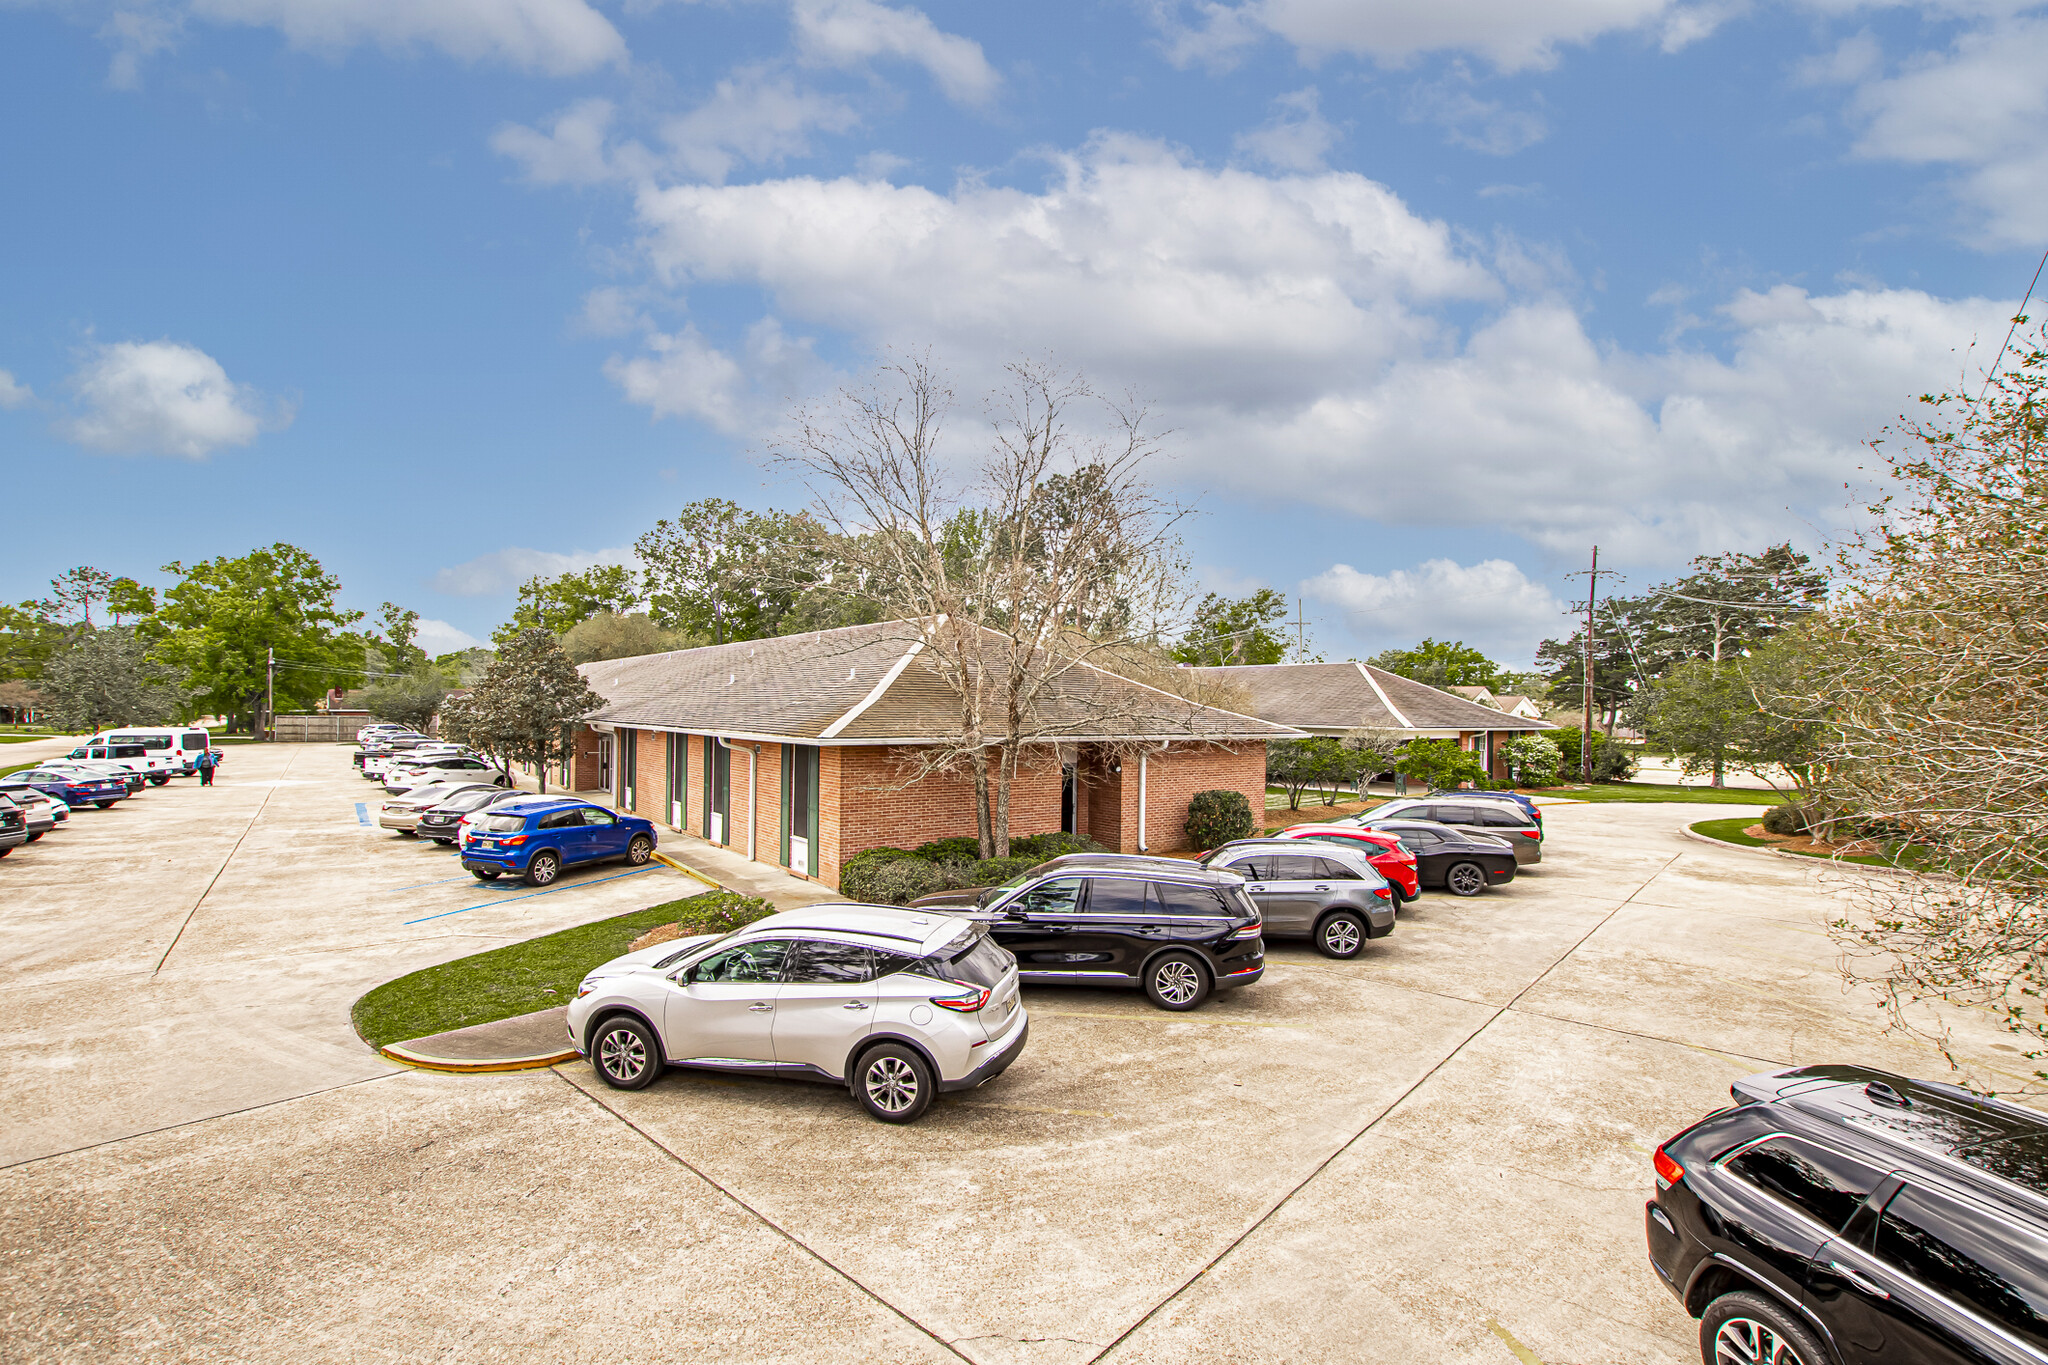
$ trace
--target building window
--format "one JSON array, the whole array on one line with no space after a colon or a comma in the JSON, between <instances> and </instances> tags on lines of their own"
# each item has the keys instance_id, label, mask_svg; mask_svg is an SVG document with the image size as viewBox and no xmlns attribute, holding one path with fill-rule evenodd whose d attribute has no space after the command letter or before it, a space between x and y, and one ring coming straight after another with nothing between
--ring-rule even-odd
<instances>
[{"instance_id":1,"label":"building window","mask_svg":"<svg viewBox=\"0 0 2048 1365\"><path fill-rule=\"evenodd\" d=\"M792 870L808 876L818 876L819 747L807 745L782 745L781 821L781 862Z\"/></svg>"}]
</instances>

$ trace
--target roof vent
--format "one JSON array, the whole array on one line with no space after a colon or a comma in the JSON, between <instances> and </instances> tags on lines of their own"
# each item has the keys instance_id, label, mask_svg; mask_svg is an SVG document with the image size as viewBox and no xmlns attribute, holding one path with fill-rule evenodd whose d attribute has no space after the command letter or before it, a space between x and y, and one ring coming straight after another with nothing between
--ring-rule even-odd
<instances>
[{"instance_id":1,"label":"roof vent","mask_svg":"<svg viewBox=\"0 0 2048 1365\"><path fill-rule=\"evenodd\" d=\"M728 682L728 686L733 685L735 678L734 674L729 673Z\"/></svg>"},{"instance_id":2,"label":"roof vent","mask_svg":"<svg viewBox=\"0 0 2048 1365\"><path fill-rule=\"evenodd\" d=\"M854 680L856 672L855 668L850 667L848 676L848 680L850 681Z\"/></svg>"}]
</instances>

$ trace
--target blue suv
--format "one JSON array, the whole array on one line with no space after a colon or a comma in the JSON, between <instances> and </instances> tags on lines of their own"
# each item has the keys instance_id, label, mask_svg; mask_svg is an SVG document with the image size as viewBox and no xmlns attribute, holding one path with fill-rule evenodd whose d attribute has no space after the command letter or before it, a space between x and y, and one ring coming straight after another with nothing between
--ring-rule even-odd
<instances>
[{"instance_id":1,"label":"blue suv","mask_svg":"<svg viewBox=\"0 0 2048 1365\"><path fill-rule=\"evenodd\" d=\"M509 873L519 875L532 887L554 883L564 866L618 859L637 867L648 862L658 842L654 824L643 818L622 814L573 798L536 796L503 802L472 818L472 833L462 853L462 865L481 880L491 881Z\"/></svg>"}]
</instances>

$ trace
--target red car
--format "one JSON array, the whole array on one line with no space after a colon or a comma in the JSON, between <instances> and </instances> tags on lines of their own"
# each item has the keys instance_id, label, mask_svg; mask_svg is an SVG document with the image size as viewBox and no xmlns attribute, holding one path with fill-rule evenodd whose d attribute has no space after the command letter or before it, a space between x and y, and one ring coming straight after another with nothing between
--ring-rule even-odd
<instances>
[{"instance_id":1,"label":"red car","mask_svg":"<svg viewBox=\"0 0 2048 1365\"><path fill-rule=\"evenodd\" d=\"M1281 829L1272 837L1329 842L1344 842L1370 846L1379 851L1368 854L1368 861L1395 889L1402 901L1419 898L1420 888L1415 855L1402 845L1397 835L1351 825L1308 823Z\"/></svg>"}]
</instances>

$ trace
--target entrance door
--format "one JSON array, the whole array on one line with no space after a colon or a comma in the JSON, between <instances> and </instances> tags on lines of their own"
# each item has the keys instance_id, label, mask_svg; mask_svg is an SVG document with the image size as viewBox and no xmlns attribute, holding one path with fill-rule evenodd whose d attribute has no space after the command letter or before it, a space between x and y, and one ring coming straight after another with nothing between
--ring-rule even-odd
<instances>
[{"instance_id":1,"label":"entrance door","mask_svg":"<svg viewBox=\"0 0 2048 1365\"><path fill-rule=\"evenodd\" d=\"M614 741L608 734L599 737L598 747L600 788L608 792L613 790Z\"/></svg>"},{"instance_id":2,"label":"entrance door","mask_svg":"<svg viewBox=\"0 0 2048 1365\"><path fill-rule=\"evenodd\" d=\"M686 787L688 740L686 735L669 734L666 738L666 786L669 804L669 825L677 831L685 829L687 824Z\"/></svg>"},{"instance_id":3,"label":"entrance door","mask_svg":"<svg viewBox=\"0 0 2048 1365\"><path fill-rule=\"evenodd\" d=\"M1078 799L1076 765L1066 764L1062 767L1061 830L1069 834L1078 834Z\"/></svg>"},{"instance_id":4,"label":"entrance door","mask_svg":"<svg viewBox=\"0 0 2048 1365\"><path fill-rule=\"evenodd\" d=\"M785 863L792 871L808 876L816 873L814 854L817 836L817 818L819 750L816 746L785 745L785 828L788 842Z\"/></svg>"},{"instance_id":5,"label":"entrance door","mask_svg":"<svg viewBox=\"0 0 2048 1365\"><path fill-rule=\"evenodd\" d=\"M712 769L708 804L709 810L709 838L713 843L728 844L731 758L731 752L715 739L710 739L711 750L710 763Z\"/></svg>"},{"instance_id":6,"label":"entrance door","mask_svg":"<svg viewBox=\"0 0 2048 1365\"><path fill-rule=\"evenodd\" d=\"M619 789L621 809L631 813L637 810L636 790L637 778L637 737L632 731L620 736L620 785Z\"/></svg>"}]
</instances>

